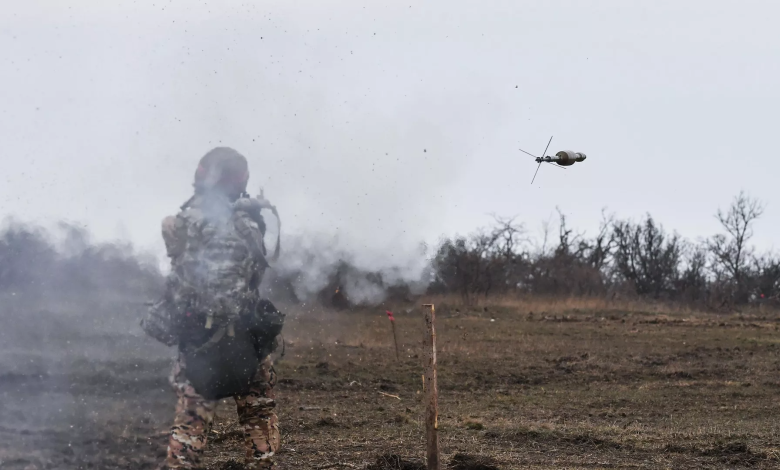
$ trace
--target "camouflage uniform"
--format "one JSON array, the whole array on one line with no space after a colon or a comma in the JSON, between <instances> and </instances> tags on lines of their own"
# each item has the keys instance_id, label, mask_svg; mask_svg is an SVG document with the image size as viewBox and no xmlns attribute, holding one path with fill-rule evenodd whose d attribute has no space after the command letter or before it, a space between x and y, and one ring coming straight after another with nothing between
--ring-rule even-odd
<instances>
[{"instance_id":1,"label":"camouflage uniform","mask_svg":"<svg viewBox=\"0 0 780 470\"><path fill-rule=\"evenodd\" d=\"M257 295L255 288L267 265L264 258L263 229L249 212L238 207L231 215L221 214L216 215L230 217L242 239L247 240L245 253L228 259L213 257L195 260L187 256L184 240L202 244L213 235L207 225L205 232L198 219L205 213L208 218L210 200L195 195L190 205L175 217L168 217L163 222L163 236L172 264L172 271L169 277L168 288L174 299L181 294L181 273L188 263L201 263L199 270L205 264L206 272L222 274L222 284L214 291L228 294L210 299L212 311L227 312L230 316L241 312L245 300ZM206 398L197 392L185 375L186 366L180 343L180 352L169 379L177 394L176 413L169 440L166 465L170 469L198 469L218 401ZM275 408L274 388L276 377L270 355L266 355L260 362L248 393L233 397L236 403L239 421L244 433L247 469L273 468L273 457L281 442ZM218 255L222 245L211 249ZM261 354L268 354L268 349Z\"/></svg>"},{"instance_id":2,"label":"camouflage uniform","mask_svg":"<svg viewBox=\"0 0 780 470\"><path fill-rule=\"evenodd\" d=\"M196 292L209 292L208 299L200 298L201 308L216 312L227 317L235 317L256 298L256 288L268 265L265 257L266 251L263 239L263 230L258 223L261 219L251 214L251 200L247 198L234 202L219 194L196 195L190 202L173 220L166 218L163 222L163 235L172 264L172 271L169 280L172 295L179 297L175 302L183 303L183 297ZM231 227L232 231L226 234L226 227Z\"/></svg>"},{"instance_id":3,"label":"camouflage uniform","mask_svg":"<svg viewBox=\"0 0 780 470\"><path fill-rule=\"evenodd\" d=\"M276 404L273 389L277 378L269 355L259 366L249 394L235 397L239 422L243 429L246 451L246 464L248 469L258 469L273 468L273 457L280 444L280 436L275 408ZM205 399L197 393L183 374L185 365L183 360L180 356L174 365L170 380L177 393L176 415L170 437L166 464L168 469L197 469L204 449L218 401Z\"/></svg>"}]
</instances>

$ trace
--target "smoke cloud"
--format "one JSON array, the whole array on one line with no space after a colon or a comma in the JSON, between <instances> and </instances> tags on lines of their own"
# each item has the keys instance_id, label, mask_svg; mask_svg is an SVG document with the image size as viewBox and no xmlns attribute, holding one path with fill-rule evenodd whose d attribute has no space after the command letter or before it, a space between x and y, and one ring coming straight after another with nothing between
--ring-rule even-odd
<instances>
[{"instance_id":1,"label":"smoke cloud","mask_svg":"<svg viewBox=\"0 0 780 470\"><path fill-rule=\"evenodd\" d=\"M349 241L335 236L313 234L292 237L286 240L282 255L267 278L265 285L270 296L281 295L280 290L291 289L294 298L300 301L310 301L325 293L335 293L336 288L353 304L375 305L385 300L389 289L403 288L413 295L423 293L429 284L430 265L427 258L427 247L422 244L413 249L389 245L385 251L353 250Z\"/></svg>"}]
</instances>

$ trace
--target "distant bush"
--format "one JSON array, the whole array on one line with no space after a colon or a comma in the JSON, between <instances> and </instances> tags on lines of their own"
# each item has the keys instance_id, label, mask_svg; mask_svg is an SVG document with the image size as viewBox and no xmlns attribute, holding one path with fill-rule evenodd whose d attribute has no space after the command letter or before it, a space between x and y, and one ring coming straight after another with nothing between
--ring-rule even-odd
<instances>
[{"instance_id":1,"label":"distant bush","mask_svg":"<svg viewBox=\"0 0 780 470\"><path fill-rule=\"evenodd\" d=\"M596 235L591 237L576 233L568 227L565 216L560 213L557 242L548 247L548 228L541 243L531 243L522 225L498 217L491 228L478 231L469 236L446 239L440 244L433 260L435 278L429 290L434 293L457 293L467 302L498 293L513 293L563 296L614 296L620 293L645 298L681 302L716 308L759 302L776 302L780 296L780 259L770 253L757 254L750 243L754 224L764 211L761 203L740 192L726 211L720 210L715 214L725 232L696 243L686 240L676 233L668 233L649 213L637 222L604 216Z\"/></svg>"},{"instance_id":2,"label":"distant bush","mask_svg":"<svg viewBox=\"0 0 780 470\"><path fill-rule=\"evenodd\" d=\"M66 293L74 295L85 295L97 291L108 291L147 296L159 290L162 283L162 276L152 258L145 258L134 252L131 246L125 244L91 243L85 230L64 224L60 226L61 243L56 243L52 234L38 227L10 222L0 232L0 292L37 293Z\"/></svg>"}]
</instances>

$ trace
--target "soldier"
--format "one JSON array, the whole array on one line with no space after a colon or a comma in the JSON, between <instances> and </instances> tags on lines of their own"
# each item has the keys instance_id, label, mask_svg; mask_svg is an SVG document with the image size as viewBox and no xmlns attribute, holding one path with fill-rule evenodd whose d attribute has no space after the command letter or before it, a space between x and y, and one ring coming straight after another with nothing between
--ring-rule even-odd
<instances>
[{"instance_id":1,"label":"soldier","mask_svg":"<svg viewBox=\"0 0 780 470\"><path fill-rule=\"evenodd\" d=\"M249 175L247 160L233 149L221 147L212 150L202 158L195 175L195 193L176 216L167 217L162 223L162 232L172 269L168 279L164 303L168 310L171 343L178 344L178 354L170 379L178 398L164 469L198 469L218 400L232 396L236 402L239 424L243 427L247 469L275 468L273 458L280 444L274 389L276 378L270 354L274 349L285 317L269 301L259 298L258 287L268 265L263 237L266 229L259 209L272 208L265 201L249 198L245 191Z\"/></svg>"}]
</instances>

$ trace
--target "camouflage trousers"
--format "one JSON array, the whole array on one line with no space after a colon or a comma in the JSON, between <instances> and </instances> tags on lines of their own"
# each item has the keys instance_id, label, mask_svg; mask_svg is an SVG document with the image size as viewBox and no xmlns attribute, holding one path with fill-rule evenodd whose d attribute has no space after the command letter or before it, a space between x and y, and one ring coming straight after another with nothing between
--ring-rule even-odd
<instances>
[{"instance_id":1,"label":"camouflage trousers","mask_svg":"<svg viewBox=\"0 0 780 470\"><path fill-rule=\"evenodd\" d=\"M246 451L246 469L274 469L273 457L280 444L280 436L275 408L274 386L277 380L270 355L261 362L254 379L251 390L247 395L234 397L237 408L238 420L243 429ZM165 469L199 469L201 457L205 447L218 402L206 399L198 394L184 376L184 359L180 356L174 364L170 380L177 393L178 398L174 422L170 435Z\"/></svg>"}]
</instances>

